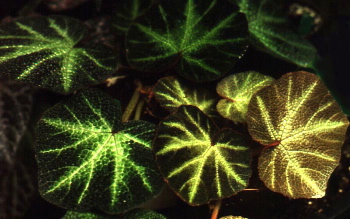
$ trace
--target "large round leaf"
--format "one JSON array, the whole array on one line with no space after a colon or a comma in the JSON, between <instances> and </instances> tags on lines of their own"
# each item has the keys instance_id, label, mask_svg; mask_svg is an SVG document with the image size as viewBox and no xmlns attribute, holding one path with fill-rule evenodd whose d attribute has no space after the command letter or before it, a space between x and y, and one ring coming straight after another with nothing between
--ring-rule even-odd
<instances>
[{"instance_id":1,"label":"large round leaf","mask_svg":"<svg viewBox=\"0 0 350 219\"><path fill-rule=\"evenodd\" d=\"M260 177L268 188L292 198L318 198L324 196L328 179L340 160L341 152L341 147L345 139L345 135L348 125L348 120L325 86L316 75L306 72L295 72L286 74L269 86L262 89L254 94L248 108L247 119L249 132L254 139L265 146L259 159L259 173Z\"/></svg>"},{"instance_id":2,"label":"large round leaf","mask_svg":"<svg viewBox=\"0 0 350 219\"><path fill-rule=\"evenodd\" d=\"M181 75L189 79L197 81L204 81L216 79L228 71L243 54L247 46L247 23L243 15L239 13L237 7L226 0L215 0L211 1L197 0L179 0L175 2L171 1L162 1L151 9L143 16L136 20L127 33L127 39L126 44L128 51L128 60L131 65L138 69L149 71L160 71L170 67L177 63Z\"/></svg>"},{"instance_id":3,"label":"large round leaf","mask_svg":"<svg viewBox=\"0 0 350 219\"><path fill-rule=\"evenodd\" d=\"M88 84L95 84L100 82L107 78L116 67L116 56L112 50L105 46L101 45L97 45L86 47L81 47L77 44L87 36L87 29L81 21L72 18L60 16L52 16L48 17L25 18L0 26L0 62L1 74L5 74L13 79L28 83L60 93L69 93Z\"/></svg>"},{"instance_id":4,"label":"large round leaf","mask_svg":"<svg viewBox=\"0 0 350 219\"><path fill-rule=\"evenodd\" d=\"M175 114L170 115L168 118L161 122L153 147L156 155L158 165L163 176L169 184L172 189L184 200L190 204L203 204L208 202L213 199L220 199L234 194L246 187L251 171L249 166L250 162L250 152L242 137L230 129L226 129L220 130L207 115L200 111L197 107L182 105Z\"/></svg>"},{"instance_id":5,"label":"large round leaf","mask_svg":"<svg viewBox=\"0 0 350 219\"><path fill-rule=\"evenodd\" d=\"M316 48L309 42L300 35L294 29L287 18L287 13L284 9L286 1L282 0L236 0L240 7L240 11L246 15L249 27L249 31L252 37L252 41L253 45L260 49L277 57L301 66L308 67L312 64L316 57L317 53Z\"/></svg>"},{"instance_id":6,"label":"large round leaf","mask_svg":"<svg viewBox=\"0 0 350 219\"><path fill-rule=\"evenodd\" d=\"M140 204L160 192L163 182L156 167L150 146L154 135L154 125L145 121L132 121L125 123L121 123L121 115L119 102L96 90L87 90L76 95L64 102L57 105L45 113L37 128L38 135L36 151L39 174L39 189L44 198L58 206L74 210L83 210L93 208L97 208L109 213L118 213Z\"/></svg>"},{"instance_id":7,"label":"large round leaf","mask_svg":"<svg viewBox=\"0 0 350 219\"><path fill-rule=\"evenodd\" d=\"M246 116L248 105L253 94L262 88L272 83L273 79L274 78L252 71L234 74L224 78L218 83L216 89L218 94L223 98L218 103L216 107L218 112L224 117L233 121L236 123L246 123Z\"/></svg>"},{"instance_id":8,"label":"large round leaf","mask_svg":"<svg viewBox=\"0 0 350 219\"><path fill-rule=\"evenodd\" d=\"M199 86L194 85L193 83L189 83L185 81L172 76L160 79L157 83L153 90L154 96L159 102L161 106L172 112L176 111L180 105L193 105L197 107L207 114L210 115L216 115L215 104L217 100L215 95L208 90L199 85Z\"/></svg>"}]
</instances>

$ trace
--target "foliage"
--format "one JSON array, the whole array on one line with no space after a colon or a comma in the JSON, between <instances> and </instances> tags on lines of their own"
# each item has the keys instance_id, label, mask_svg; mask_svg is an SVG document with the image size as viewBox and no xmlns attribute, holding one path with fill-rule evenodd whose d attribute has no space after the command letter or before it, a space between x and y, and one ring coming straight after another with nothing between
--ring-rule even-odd
<instances>
[{"instance_id":1,"label":"foliage","mask_svg":"<svg viewBox=\"0 0 350 219\"><path fill-rule=\"evenodd\" d=\"M348 125L348 120L332 97L327 89L317 76L306 72L287 73L275 82L254 94L248 108L247 119L249 132L255 140L261 143L265 148L259 158L259 176L271 190L278 192L292 198L319 198L325 196L326 184L332 172L339 162L341 153L341 148Z\"/></svg>"},{"instance_id":2,"label":"foliage","mask_svg":"<svg viewBox=\"0 0 350 219\"><path fill-rule=\"evenodd\" d=\"M327 197L327 184L339 162L349 122L331 93L314 72L326 72L328 68L321 68L316 48L295 29L302 29L287 17L288 1L256 0L179 0L175 2L169 0L69 1L43 1L33 0L16 11L21 18L5 18L0 26L0 172L0 218L26 217L40 203L51 203L54 209L65 209L62 218L181 218L184 209L189 208L186 217L209 218L207 209L198 217L199 205L212 207L212 219L237 214L235 209L225 215L218 215L220 207L226 210L231 207L221 203L235 199L245 202L239 195L252 190L263 190L270 194L285 196L292 199L309 199ZM277 217L272 206L268 217ZM159 209L159 203L168 207L175 210ZM176 204L169 201L173 195L178 197ZM43 218L54 218L49 212ZM52 2L61 7L52 9ZM34 207L29 207L34 198Z\"/></svg>"},{"instance_id":3,"label":"foliage","mask_svg":"<svg viewBox=\"0 0 350 219\"><path fill-rule=\"evenodd\" d=\"M251 173L249 165L250 164L249 151L242 137L237 134L232 130L227 128L221 130L202 112L198 108L191 106L181 105L177 111L161 122L158 132L153 145L159 167L161 172L165 179L178 195L187 202L191 204L202 204L214 199L218 199L233 195L247 186L248 180Z\"/></svg>"},{"instance_id":4,"label":"foliage","mask_svg":"<svg viewBox=\"0 0 350 219\"><path fill-rule=\"evenodd\" d=\"M86 90L75 95L65 102L60 103L46 112L38 124L37 131L38 136L36 150L37 160L39 171L39 188L43 197L55 204L69 209L82 210L93 208L97 208L109 213L119 213L136 206L159 193L163 184L156 168L150 147L154 132L154 125L145 121L132 121L125 123L121 123L121 112L119 102L96 90Z\"/></svg>"}]
</instances>

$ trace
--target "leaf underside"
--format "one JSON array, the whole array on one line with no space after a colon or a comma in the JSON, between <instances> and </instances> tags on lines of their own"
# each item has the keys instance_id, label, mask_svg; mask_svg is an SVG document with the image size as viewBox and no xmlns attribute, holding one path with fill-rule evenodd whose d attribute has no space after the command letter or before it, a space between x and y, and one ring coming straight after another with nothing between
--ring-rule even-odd
<instances>
[{"instance_id":1,"label":"leaf underside","mask_svg":"<svg viewBox=\"0 0 350 219\"><path fill-rule=\"evenodd\" d=\"M266 147L262 152L259 159L259 176L271 190L292 198L319 198L324 197L328 179L340 160L341 152L341 147L345 139L345 135L348 125L348 120L325 86L316 75L306 72L294 72L286 74L269 86L262 89L254 94L248 108L247 119L249 133L257 141Z\"/></svg>"},{"instance_id":2,"label":"leaf underside","mask_svg":"<svg viewBox=\"0 0 350 219\"><path fill-rule=\"evenodd\" d=\"M121 109L118 101L112 99L101 91L95 90L86 90L74 96L70 99L57 105L45 113L37 128L38 135L36 151L39 174L39 190L44 198L58 206L73 210L85 210L96 208L109 213L119 213L136 206L156 195L161 190L163 183L156 166L150 146L154 135L154 125L144 121L133 121L121 124Z\"/></svg>"},{"instance_id":3,"label":"leaf underside","mask_svg":"<svg viewBox=\"0 0 350 219\"><path fill-rule=\"evenodd\" d=\"M246 115L248 107L249 102L253 94L262 88L272 83L274 79L272 77L261 74L257 72L252 71L248 71L228 76L223 79L218 83L216 88L217 92L220 96L225 98L220 100L217 104L216 108L219 113L225 118L229 119L237 123L246 123Z\"/></svg>"},{"instance_id":4,"label":"leaf underside","mask_svg":"<svg viewBox=\"0 0 350 219\"><path fill-rule=\"evenodd\" d=\"M153 91L155 98L157 99L161 106L165 108L171 112L175 112L180 105L192 105L197 107L205 113L209 115L215 115L217 114L215 110L216 96L200 85L196 86L178 78L173 76L160 79L154 88Z\"/></svg>"},{"instance_id":5,"label":"leaf underside","mask_svg":"<svg viewBox=\"0 0 350 219\"><path fill-rule=\"evenodd\" d=\"M95 84L99 83L108 77L116 67L116 56L112 50L101 44L97 44L92 46L80 47L77 45L81 40L87 36L87 29L81 21L72 18L60 16L51 16L47 17L26 18L4 25L0 26L0 63L1 73L15 80L31 84L60 93L70 93L86 85Z\"/></svg>"},{"instance_id":6,"label":"leaf underside","mask_svg":"<svg viewBox=\"0 0 350 219\"><path fill-rule=\"evenodd\" d=\"M258 48L276 57L304 67L310 67L317 56L316 48L302 36L297 33L286 16L287 13L282 13L285 5L285 1L279 0L236 0L240 7L240 11L246 15L248 21L249 31L251 35L253 45Z\"/></svg>"},{"instance_id":7,"label":"leaf underside","mask_svg":"<svg viewBox=\"0 0 350 219\"><path fill-rule=\"evenodd\" d=\"M175 5L173 1L163 1L153 7L143 16L136 20L127 33L126 44L128 51L127 57L130 64L137 69L148 71L162 71L175 65L176 63L179 74L190 80L199 81L209 81L218 78L229 71L241 57L245 51L248 43L247 30L247 23L243 15L239 13L237 7L226 0L215 0L211 1L195 0L178 0Z\"/></svg>"},{"instance_id":8,"label":"leaf underside","mask_svg":"<svg viewBox=\"0 0 350 219\"><path fill-rule=\"evenodd\" d=\"M197 107L182 105L176 112L160 123L160 127L153 145L153 149L156 155L157 163L163 176L174 191L184 200L190 204L194 205L207 203L213 199L219 199L230 196L245 188L251 172L250 167L250 152L241 136L238 135L230 129L224 129L220 130L207 115L200 111Z\"/></svg>"}]
</instances>

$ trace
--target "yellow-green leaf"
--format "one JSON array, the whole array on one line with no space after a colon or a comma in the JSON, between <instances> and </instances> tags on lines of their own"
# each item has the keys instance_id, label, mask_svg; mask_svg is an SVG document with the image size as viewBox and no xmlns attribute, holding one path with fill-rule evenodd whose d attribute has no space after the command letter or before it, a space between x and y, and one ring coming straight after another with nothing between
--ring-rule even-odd
<instances>
[{"instance_id":1,"label":"yellow-green leaf","mask_svg":"<svg viewBox=\"0 0 350 219\"><path fill-rule=\"evenodd\" d=\"M253 94L262 88L272 83L273 78L253 71L248 71L228 76L220 81L217 85L217 93L224 98L219 101L216 107L218 112L224 117L233 121L236 123L246 123L246 115L248 107L249 102Z\"/></svg>"},{"instance_id":2,"label":"yellow-green leaf","mask_svg":"<svg viewBox=\"0 0 350 219\"><path fill-rule=\"evenodd\" d=\"M269 189L292 198L319 198L324 196L328 179L340 160L341 152L341 147L345 139L345 133L349 124L346 117L325 86L316 75L306 72L293 72L285 75L277 81L254 94L248 108L247 119L249 132L255 140L266 146L259 157L259 175Z\"/></svg>"},{"instance_id":3,"label":"yellow-green leaf","mask_svg":"<svg viewBox=\"0 0 350 219\"><path fill-rule=\"evenodd\" d=\"M205 113L209 115L217 115L215 108L215 104L217 100L214 94L209 92L209 91L201 86L197 86L189 83L185 81L172 76L160 79L153 90L155 97L159 102L161 106L172 112L176 111L180 105L192 105L196 106L200 109Z\"/></svg>"},{"instance_id":4,"label":"yellow-green leaf","mask_svg":"<svg viewBox=\"0 0 350 219\"><path fill-rule=\"evenodd\" d=\"M242 137L230 129L219 129L210 118L196 107L192 106L182 105L176 112L160 123L157 135L153 145L153 148L156 155L157 163L163 176L173 190L184 200L190 204L203 204L208 202L213 199L219 199L230 196L245 188L247 185L251 171L249 166L250 162L250 152Z\"/></svg>"}]
</instances>

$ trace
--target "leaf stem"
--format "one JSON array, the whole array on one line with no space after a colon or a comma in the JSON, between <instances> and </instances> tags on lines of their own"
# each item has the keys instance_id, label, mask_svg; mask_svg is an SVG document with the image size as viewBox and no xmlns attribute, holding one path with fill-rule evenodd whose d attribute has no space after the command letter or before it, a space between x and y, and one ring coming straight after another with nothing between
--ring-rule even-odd
<instances>
[{"instance_id":1,"label":"leaf stem","mask_svg":"<svg viewBox=\"0 0 350 219\"><path fill-rule=\"evenodd\" d=\"M142 87L142 83L139 81L135 81L136 85L135 91L134 92L129 103L126 108L122 116L122 122L127 122L132 114L139 100L140 95L139 91Z\"/></svg>"},{"instance_id":2,"label":"leaf stem","mask_svg":"<svg viewBox=\"0 0 350 219\"><path fill-rule=\"evenodd\" d=\"M222 203L222 199L218 200L217 200L214 207L211 217L211 219L217 219L219 211L221 207Z\"/></svg>"},{"instance_id":3,"label":"leaf stem","mask_svg":"<svg viewBox=\"0 0 350 219\"><path fill-rule=\"evenodd\" d=\"M143 101L142 99L137 105L134 117L134 120L139 120L141 116L142 109L145 103L144 99Z\"/></svg>"}]
</instances>

